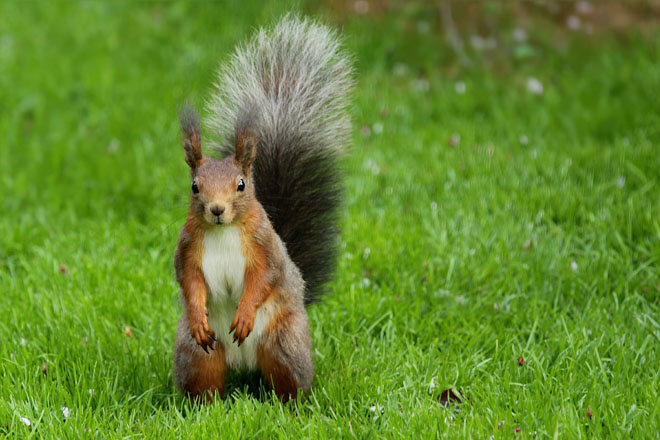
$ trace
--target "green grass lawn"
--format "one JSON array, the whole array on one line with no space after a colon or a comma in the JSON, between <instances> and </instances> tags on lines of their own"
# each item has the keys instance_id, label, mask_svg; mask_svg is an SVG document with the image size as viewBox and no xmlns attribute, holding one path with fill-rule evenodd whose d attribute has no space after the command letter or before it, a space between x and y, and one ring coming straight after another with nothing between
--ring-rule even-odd
<instances>
[{"instance_id":1,"label":"green grass lawn","mask_svg":"<svg viewBox=\"0 0 660 440\"><path fill-rule=\"evenodd\" d=\"M527 26L527 43L516 43L511 35L516 23L503 23L494 35L499 45L492 53L468 49L469 63L461 64L446 42L440 18L419 5L359 16L303 4L303 9L341 27L356 63L353 149L345 160L347 196L338 273L327 299L309 309L316 367L315 386L307 403L285 407L261 386L257 375L232 375L228 399L209 406L194 406L175 390L172 378L172 348L180 310L171 261L177 236L186 214L190 181L181 149L176 109L187 98L202 107L220 61L258 25L270 23L291 6L282 4L88 3L0 1L0 284L0 435L12 438L225 438L277 436L281 438L393 437L510 438L652 438L660 433L660 200L659 33L588 36L575 32L557 40L543 27ZM449 387L466 397L458 412L443 408L438 396ZM543 94L533 94L528 88L531 77L543 84Z\"/></svg>"}]
</instances>

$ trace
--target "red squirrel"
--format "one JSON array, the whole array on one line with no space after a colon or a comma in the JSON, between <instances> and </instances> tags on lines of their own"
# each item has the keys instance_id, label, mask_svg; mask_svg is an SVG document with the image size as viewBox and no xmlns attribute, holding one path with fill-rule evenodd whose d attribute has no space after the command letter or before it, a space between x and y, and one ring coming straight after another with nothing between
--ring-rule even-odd
<instances>
[{"instance_id":1,"label":"red squirrel","mask_svg":"<svg viewBox=\"0 0 660 440\"><path fill-rule=\"evenodd\" d=\"M216 89L209 103L207 125L217 140L212 147L218 159L203 155L200 118L189 106L180 113L185 157L192 177L189 212L178 241L173 262L184 308L174 348L174 377L176 386L192 398L211 402L215 396L224 396L226 375L230 369L260 370L266 382L283 402L309 391L314 375L311 342L305 305L317 299L334 272L338 238L338 218L342 189L337 160L348 144L350 124L347 108L352 85L350 60L341 49L337 33L313 21L288 14L271 30L261 30L249 41L240 47L220 72Z\"/></svg>"}]
</instances>

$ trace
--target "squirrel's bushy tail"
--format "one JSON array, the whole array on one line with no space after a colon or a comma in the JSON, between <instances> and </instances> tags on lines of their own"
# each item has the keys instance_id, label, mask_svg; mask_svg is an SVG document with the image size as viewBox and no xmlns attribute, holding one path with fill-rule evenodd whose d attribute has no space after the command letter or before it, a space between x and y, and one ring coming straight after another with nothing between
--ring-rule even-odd
<instances>
[{"instance_id":1,"label":"squirrel's bushy tail","mask_svg":"<svg viewBox=\"0 0 660 440\"><path fill-rule=\"evenodd\" d=\"M253 167L257 198L265 209L277 233L286 245L290 257L300 270L306 283L306 302L313 302L334 272L338 237L338 213L342 190L337 161L340 153L347 148L350 131L350 122L347 107L352 86L351 61L341 49L337 34L326 27L308 19L287 14L273 29L260 31L244 45L239 47L228 63L221 68L214 95L208 104L210 117L207 124L217 137L216 151L223 156L233 154L237 130L249 128L259 140L256 160Z\"/></svg>"}]
</instances>

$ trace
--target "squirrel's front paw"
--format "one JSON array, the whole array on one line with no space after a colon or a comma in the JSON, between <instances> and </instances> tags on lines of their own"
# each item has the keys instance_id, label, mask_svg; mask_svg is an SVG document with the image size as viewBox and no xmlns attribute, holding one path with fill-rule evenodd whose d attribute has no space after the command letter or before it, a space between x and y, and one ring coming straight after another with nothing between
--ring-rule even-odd
<instances>
[{"instance_id":1,"label":"squirrel's front paw","mask_svg":"<svg viewBox=\"0 0 660 440\"><path fill-rule=\"evenodd\" d=\"M205 316L203 318L199 319L195 322L190 322L190 331L191 335L204 351L208 353L208 349L206 348L211 348L213 351L213 344L215 341L215 335L212 329L211 329Z\"/></svg>"},{"instance_id":2,"label":"squirrel's front paw","mask_svg":"<svg viewBox=\"0 0 660 440\"><path fill-rule=\"evenodd\" d=\"M240 307L240 304L239 307L232 322L229 333L234 332L233 339L234 342L238 342L238 346L240 346L254 328L254 323L256 311L248 307Z\"/></svg>"}]
</instances>

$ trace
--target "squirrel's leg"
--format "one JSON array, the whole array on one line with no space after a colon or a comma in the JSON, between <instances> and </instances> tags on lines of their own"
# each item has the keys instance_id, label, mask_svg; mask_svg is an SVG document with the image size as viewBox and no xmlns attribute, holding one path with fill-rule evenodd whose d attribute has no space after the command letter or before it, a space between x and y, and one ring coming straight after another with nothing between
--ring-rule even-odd
<instances>
[{"instance_id":1,"label":"squirrel's leg","mask_svg":"<svg viewBox=\"0 0 660 440\"><path fill-rule=\"evenodd\" d=\"M257 351L257 358L259 366L264 378L283 402L287 401L291 398L296 399L299 391L306 392L311 388L313 376L313 365L309 332L306 313L302 311L289 312L273 321L263 336Z\"/></svg>"},{"instance_id":2,"label":"squirrel's leg","mask_svg":"<svg viewBox=\"0 0 660 440\"><path fill-rule=\"evenodd\" d=\"M199 346L191 336L187 317L185 313L179 324L174 351L174 377L175 385L183 392L194 399L211 403L216 392L221 398L223 397L225 380L228 369L226 362L224 346L219 342L214 342L208 354Z\"/></svg>"}]
</instances>

